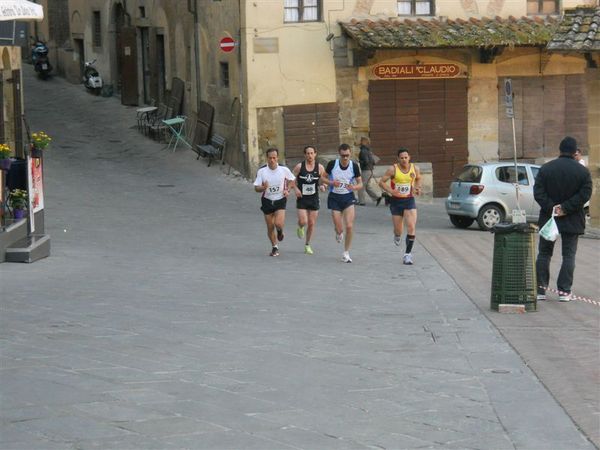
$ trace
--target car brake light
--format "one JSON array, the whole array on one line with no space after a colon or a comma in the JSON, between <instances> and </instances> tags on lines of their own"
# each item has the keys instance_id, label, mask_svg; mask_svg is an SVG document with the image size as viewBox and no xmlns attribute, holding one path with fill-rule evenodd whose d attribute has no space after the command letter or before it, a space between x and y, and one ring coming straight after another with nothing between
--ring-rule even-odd
<instances>
[{"instance_id":1,"label":"car brake light","mask_svg":"<svg viewBox=\"0 0 600 450\"><path fill-rule=\"evenodd\" d=\"M472 195L477 195L481 193L484 189L484 185L472 185L470 188L469 194Z\"/></svg>"}]
</instances>

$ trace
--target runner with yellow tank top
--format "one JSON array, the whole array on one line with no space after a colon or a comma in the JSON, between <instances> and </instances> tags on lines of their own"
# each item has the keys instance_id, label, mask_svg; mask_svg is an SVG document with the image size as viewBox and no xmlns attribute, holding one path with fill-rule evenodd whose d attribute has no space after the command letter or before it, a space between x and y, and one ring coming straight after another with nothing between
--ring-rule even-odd
<instances>
[{"instance_id":1,"label":"runner with yellow tank top","mask_svg":"<svg viewBox=\"0 0 600 450\"><path fill-rule=\"evenodd\" d=\"M407 148L399 148L397 155L397 162L388 168L384 175L380 180L379 184L381 188L391 196L390 203L390 208L394 229L394 244L400 247L404 223L406 223L407 232L406 239L406 249L403 258L403 264L413 265L412 251L416 234L417 210L414 196L421 194L421 177L419 168L410 162L410 155Z\"/></svg>"}]
</instances>

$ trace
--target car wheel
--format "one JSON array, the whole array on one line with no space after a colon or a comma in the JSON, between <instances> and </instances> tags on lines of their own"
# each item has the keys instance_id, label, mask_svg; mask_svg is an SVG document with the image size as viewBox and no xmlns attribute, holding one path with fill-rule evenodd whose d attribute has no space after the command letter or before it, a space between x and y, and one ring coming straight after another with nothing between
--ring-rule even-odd
<instances>
[{"instance_id":1,"label":"car wheel","mask_svg":"<svg viewBox=\"0 0 600 450\"><path fill-rule=\"evenodd\" d=\"M485 231L490 231L493 227L501 222L504 218L504 214L502 210L497 206L493 205L484 205L480 210L477 219L478 224L481 229Z\"/></svg>"},{"instance_id":2,"label":"car wheel","mask_svg":"<svg viewBox=\"0 0 600 450\"><path fill-rule=\"evenodd\" d=\"M473 223L474 219L469 217L454 215L449 215L450 220L453 225L458 228L463 228L463 229L467 228Z\"/></svg>"}]
</instances>

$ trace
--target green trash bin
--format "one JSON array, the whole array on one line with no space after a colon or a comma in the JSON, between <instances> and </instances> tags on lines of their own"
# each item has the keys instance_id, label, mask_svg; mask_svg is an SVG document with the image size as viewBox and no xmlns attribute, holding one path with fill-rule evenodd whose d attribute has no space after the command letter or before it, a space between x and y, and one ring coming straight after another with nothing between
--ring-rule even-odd
<instances>
[{"instance_id":1,"label":"green trash bin","mask_svg":"<svg viewBox=\"0 0 600 450\"><path fill-rule=\"evenodd\" d=\"M491 289L491 309L498 310L500 304L513 304L524 305L526 311L536 311L537 307L536 295L537 291L537 285L535 265L535 239L537 226L530 224L521 224L503 223L494 227L494 246L492 284Z\"/></svg>"}]
</instances>

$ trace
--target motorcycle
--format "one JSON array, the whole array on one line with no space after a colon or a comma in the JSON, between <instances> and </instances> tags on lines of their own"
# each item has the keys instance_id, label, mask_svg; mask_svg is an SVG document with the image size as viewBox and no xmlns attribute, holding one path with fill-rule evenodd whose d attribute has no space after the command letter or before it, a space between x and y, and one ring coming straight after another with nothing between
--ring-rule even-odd
<instances>
[{"instance_id":1,"label":"motorcycle","mask_svg":"<svg viewBox=\"0 0 600 450\"><path fill-rule=\"evenodd\" d=\"M85 67L83 77L83 83L86 88L90 91L99 96L103 86L103 81L99 73L93 65L97 61L94 60L90 62L85 62Z\"/></svg>"},{"instance_id":2,"label":"motorcycle","mask_svg":"<svg viewBox=\"0 0 600 450\"><path fill-rule=\"evenodd\" d=\"M47 79L52 71L52 66L49 61L48 56L48 48L44 42L38 41L34 45L32 49L32 53L31 57L35 72L38 73L39 77L43 79Z\"/></svg>"}]
</instances>

